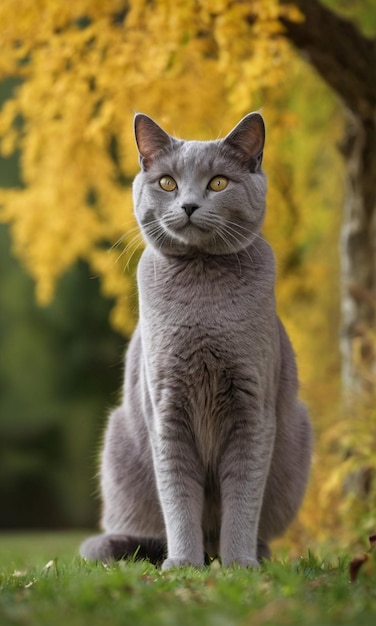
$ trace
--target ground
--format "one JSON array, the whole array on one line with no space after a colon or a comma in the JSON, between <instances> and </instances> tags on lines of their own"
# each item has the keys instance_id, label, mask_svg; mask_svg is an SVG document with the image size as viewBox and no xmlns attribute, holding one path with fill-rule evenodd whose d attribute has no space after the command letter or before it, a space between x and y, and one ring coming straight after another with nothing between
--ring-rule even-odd
<instances>
[{"instance_id":1,"label":"ground","mask_svg":"<svg viewBox=\"0 0 376 626\"><path fill-rule=\"evenodd\" d=\"M376 565L371 554L360 570L356 580L351 583L349 570L350 556L332 560L319 557L309 552L294 560L278 554L258 570L222 569L217 561L201 572L188 567L165 573L146 562L126 562L107 567L99 563L89 564L77 556L77 547L85 534L71 533L0 534L0 625L5 626L76 626L80 625L101 626L106 623L112 626L136 625L149 626L249 626L278 625L321 626L339 625L374 626L376 618Z\"/></svg>"}]
</instances>

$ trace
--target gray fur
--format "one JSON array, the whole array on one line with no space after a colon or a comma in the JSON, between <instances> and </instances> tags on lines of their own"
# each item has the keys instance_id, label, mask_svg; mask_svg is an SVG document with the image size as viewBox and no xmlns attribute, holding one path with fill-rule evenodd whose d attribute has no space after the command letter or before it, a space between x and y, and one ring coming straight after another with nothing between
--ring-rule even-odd
<instances>
[{"instance_id":1,"label":"gray fur","mask_svg":"<svg viewBox=\"0 0 376 626\"><path fill-rule=\"evenodd\" d=\"M206 554L220 556L223 565L257 566L259 559L269 556L269 541L283 532L295 516L303 496L309 471L311 452L311 429L305 406L297 399L298 385L294 354L288 337L275 311L274 287L275 268L272 250L260 234L265 212L266 179L261 167L265 124L258 113L247 115L224 140L204 142L178 140L165 133L152 119L140 114L135 119L136 139L140 155L141 171L134 180L134 203L136 215L147 243L138 267L140 320L127 351L123 403L110 416L102 455L103 535L91 537L80 548L85 558L106 560L132 555L139 543L141 554L156 562L167 552L163 568L188 564L202 567ZM208 188L209 180L216 176L227 176L228 186L220 192ZM167 175L174 179L178 187L172 191L162 190L159 180Z\"/></svg>"}]
</instances>

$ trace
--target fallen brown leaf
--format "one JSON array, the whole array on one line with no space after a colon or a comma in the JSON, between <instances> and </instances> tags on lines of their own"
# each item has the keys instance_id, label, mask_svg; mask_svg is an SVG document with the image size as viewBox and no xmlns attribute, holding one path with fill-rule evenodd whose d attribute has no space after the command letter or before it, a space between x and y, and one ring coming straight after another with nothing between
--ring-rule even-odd
<instances>
[{"instance_id":1,"label":"fallen brown leaf","mask_svg":"<svg viewBox=\"0 0 376 626\"><path fill-rule=\"evenodd\" d=\"M376 534L374 534L369 537L370 547L369 551L365 552L361 555L355 556L351 561L349 565L349 570L350 578L351 582L355 582L358 578L359 572L364 563L368 561L372 552L376 547Z\"/></svg>"}]
</instances>

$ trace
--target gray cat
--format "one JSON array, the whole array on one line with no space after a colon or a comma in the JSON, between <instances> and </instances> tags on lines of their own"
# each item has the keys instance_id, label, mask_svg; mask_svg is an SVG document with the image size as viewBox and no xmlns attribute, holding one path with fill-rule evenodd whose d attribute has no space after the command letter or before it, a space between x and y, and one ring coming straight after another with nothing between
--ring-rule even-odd
<instances>
[{"instance_id":1,"label":"gray cat","mask_svg":"<svg viewBox=\"0 0 376 626\"><path fill-rule=\"evenodd\" d=\"M269 556L269 541L283 532L295 516L303 496L309 472L311 452L311 427L304 405L297 399L298 383L294 354L288 337L275 311L275 267L272 249L260 235L265 210L266 179L261 167L265 136L263 119L257 112L247 115L224 139L205 142L176 140L143 113L135 116L135 132L142 171L136 176L133 187L135 212L147 244L138 266L140 320L127 351L123 403L110 416L102 456L103 534L87 539L80 548L83 557L106 561L134 555L163 563L163 569L185 565L202 566L209 557L220 556L223 565L257 566L260 560Z\"/></svg>"}]
</instances>

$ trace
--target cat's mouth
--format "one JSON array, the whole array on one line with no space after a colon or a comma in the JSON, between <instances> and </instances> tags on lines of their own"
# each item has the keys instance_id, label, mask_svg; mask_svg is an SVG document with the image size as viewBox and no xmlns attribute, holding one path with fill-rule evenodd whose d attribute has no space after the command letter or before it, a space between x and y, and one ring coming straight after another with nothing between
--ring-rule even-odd
<instances>
[{"instance_id":1,"label":"cat's mouth","mask_svg":"<svg viewBox=\"0 0 376 626\"><path fill-rule=\"evenodd\" d=\"M198 250L202 250L206 249L212 236L211 230L205 225L198 224L190 219L188 219L184 224L180 223L174 223L164 224L163 226L166 233L171 238L171 243L175 242L179 247L182 246L187 248L193 248Z\"/></svg>"},{"instance_id":2,"label":"cat's mouth","mask_svg":"<svg viewBox=\"0 0 376 626\"><path fill-rule=\"evenodd\" d=\"M241 225L236 228L230 223L225 223L217 218L209 220L208 218L197 216L193 214L193 216L171 215L164 216L159 222L160 232L156 240L156 243L160 249L175 250L179 252L192 250L204 252L210 254L227 254L237 252L252 243L249 234L249 229L245 232L240 231Z\"/></svg>"},{"instance_id":3,"label":"cat's mouth","mask_svg":"<svg viewBox=\"0 0 376 626\"><path fill-rule=\"evenodd\" d=\"M176 236L180 239L186 240L188 236L188 240L192 236L193 236L199 232L206 235L209 234L210 231L208 227L193 220L189 216L184 222L178 221L172 223L164 224L164 228L170 236Z\"/></svg>"}]
</instances>

